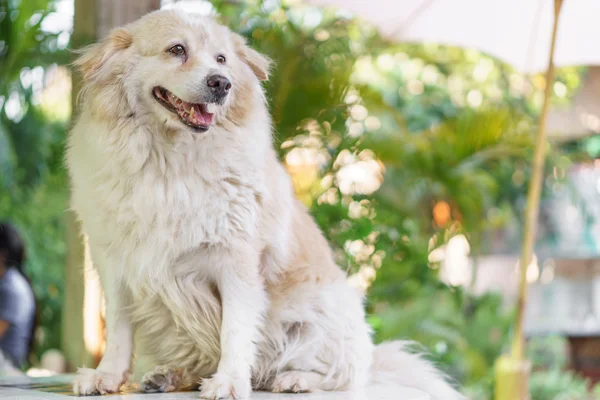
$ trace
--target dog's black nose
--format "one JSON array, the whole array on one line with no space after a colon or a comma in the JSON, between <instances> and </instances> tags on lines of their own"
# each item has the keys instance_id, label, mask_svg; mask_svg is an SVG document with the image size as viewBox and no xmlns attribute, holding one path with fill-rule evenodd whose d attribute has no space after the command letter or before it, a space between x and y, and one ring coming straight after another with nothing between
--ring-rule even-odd
<instances>
[{"instance_id":1,"label":"dog's black nose","mask_svg":"<svg viewBox=\"0 0 600 400\"><path fill-rule=\"evenodd\" d=\"M211 75L207 80L207 84L213 94L219 97L224 97L228 93L232 86L231 82L225 77L221 75Z\"/></svg>"}]
</instances>

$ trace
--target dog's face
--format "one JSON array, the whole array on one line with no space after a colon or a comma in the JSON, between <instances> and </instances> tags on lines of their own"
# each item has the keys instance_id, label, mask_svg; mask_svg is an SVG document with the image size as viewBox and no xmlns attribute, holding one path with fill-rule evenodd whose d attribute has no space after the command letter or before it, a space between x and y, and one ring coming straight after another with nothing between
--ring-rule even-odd
<instances>
[{"instance_id":1,"label":"dog's face","mask_svg":"<svg viewBox=\"0 0 600 400\"><path fill-rule=\"evenodd\" d=\"M121 115L126 112L130 115L144 113L156 118L156 122L163 124L170 130L186 129L195 132L206 132L214 124L225 118L239 125L249 116L254 91L260 90L259 81L267 79L269 61L263 56L246 46L243 38L210 19L197 16L190 16L177 11L158 11L113 32L101 43L91 46L76 62L82 71L88 95L115 99L115 90L123 91L119 97L124 104L108 104L109 100L100 99L105 110Z\"/></svg>"}]
</instances>

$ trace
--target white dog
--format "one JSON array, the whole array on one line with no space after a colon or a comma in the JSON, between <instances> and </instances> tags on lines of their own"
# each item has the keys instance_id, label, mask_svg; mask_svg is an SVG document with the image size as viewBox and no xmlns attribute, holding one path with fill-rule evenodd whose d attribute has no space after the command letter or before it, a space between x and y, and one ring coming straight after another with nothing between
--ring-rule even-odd
<instances>
[{"instance_id":1,"label":"white dog","mask_svg":"<svg viewBox=\"0 0 600 400\"><path fill-rule=\"evenodd\" d=\"M141 384L144 391L168 391L200 387L202 399L246 399L253 389L277 392L303 392L360 388L371 382L389 381L420 388L437 400L453 400L462 398L429 363L403 350L402 342L374 346L364 313L362 295L347 284L344 272L335 264L328 244L303 206L294 197L290 179L276 157L271 138L272 126L260 81L267 79L269 60L247 46L241 37L209 19L172 11L158 11L113 32L103 41L86 49L76 63L83 73L81 114L70 136L67 156L72 185L72 203L88 236L92 258L99 272L106 299L107 347L97 370L80 369L73 390L80 395L116 392L129 376L135 332L158 366L143 377Z\"/></svg>"}]
</instances>

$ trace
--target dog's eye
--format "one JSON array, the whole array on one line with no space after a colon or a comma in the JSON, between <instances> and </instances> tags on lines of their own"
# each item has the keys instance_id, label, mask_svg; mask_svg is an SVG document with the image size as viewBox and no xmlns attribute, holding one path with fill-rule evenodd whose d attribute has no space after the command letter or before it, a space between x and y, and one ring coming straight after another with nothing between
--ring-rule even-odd
<instances>
[{"instance_id":1,"label":"dog's eye","mask_svg":"<svg viewBox=\"0 0 600 400\"><path fill-rule=\"evenodd\" d=\"M226 59L224 55L219 55L216 57L216 61L220 64L224 64L226 63Z\"/></svg>"},{"instance_id":2,"label":"dog's eye","mask_svg":"<svg viewBox=\"0 0 600 400\"><path fill-rule=\"evenodd\" d=\"M169 52L177 56L184 56L186 55L186 51L184 47L181 45L176 45L168 49L168 53Z\"/></svg>"}]
</instances>

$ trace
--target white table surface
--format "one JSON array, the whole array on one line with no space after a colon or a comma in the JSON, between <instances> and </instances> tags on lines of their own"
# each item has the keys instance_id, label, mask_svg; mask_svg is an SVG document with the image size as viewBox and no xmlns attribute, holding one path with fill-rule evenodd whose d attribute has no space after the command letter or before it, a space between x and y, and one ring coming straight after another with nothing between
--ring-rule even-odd
<instances>
[{"instance_id":1,"label":"white table surface","mask_svg":"<svg viewBox=\"0 0 600 400\"><path fill-rule=\"evenodd\" d=\"M339 392L304 394L280 394L257 392L252 395L252 400L431 400L430 396L418 390L397 386L386 387L382 386L371 386L359 392ZM54 400L79 398L71 394L59 394L61 388L67 388L73 376L63 375L54 377L41 378L19 377L0 377L0 399L37 400ZM152 394L132 393L104 396L91 396L81 397L81 399L89 400L93 399L116 400L166 400L199 399L198 392L182 392L178 393ZM39 390L39 386L54 387L50 389L53 393ZM38 386L38 389L29 387L24 386ZM13 387L17 384L21 387Z\"/></svg>"}]
</instances>

